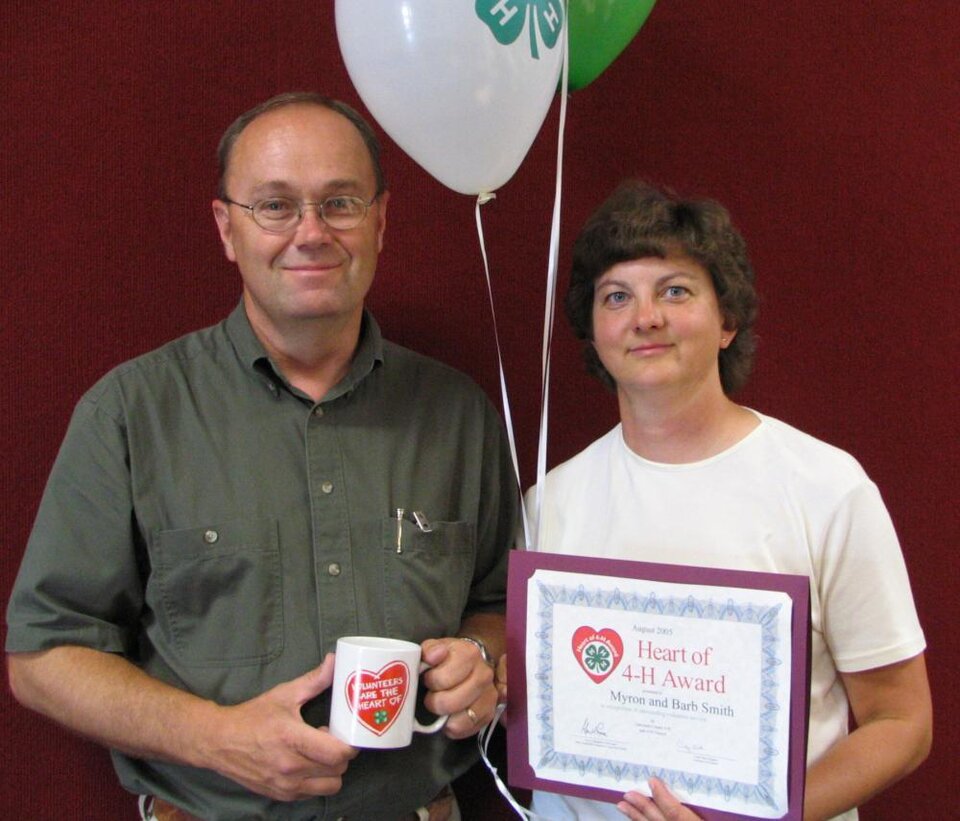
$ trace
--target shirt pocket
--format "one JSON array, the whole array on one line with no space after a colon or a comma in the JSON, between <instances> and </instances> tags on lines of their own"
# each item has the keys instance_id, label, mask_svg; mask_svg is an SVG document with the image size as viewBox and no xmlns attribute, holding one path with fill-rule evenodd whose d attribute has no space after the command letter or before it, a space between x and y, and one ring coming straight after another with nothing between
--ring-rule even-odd
<instances>
[{"instance_id":1,"label":"shirt pocket","mask_svg":"<svg viewBox=\"0 0 960 821\"><path fill-rule=\"evenodd\" d=\"M153 572L160 592L159 619L165 624L163 632L173 653L182 664L193 666L229 666L261 664L279 656L283 644L282 579L277 522L273 518L264 517L229 521L186 529L159 531L155 541Z\"/></svg>"},{"instance_id":2,"label":"shirt pocket","mask_svg":"<svg viewBox=\"0 0 960 821\"><path fill-rule=\"evenodd\" d=\"M397 551L397 519L385 519L380 527L384 564L385 603L384 610L388 635L418 642L430 638L455 635L460 626L469 595L474 570L476 547L476 527L471 521L431 521L431 531L424 532L411 522L402 519L401 552Z\"/></svg>"}]
</instances>

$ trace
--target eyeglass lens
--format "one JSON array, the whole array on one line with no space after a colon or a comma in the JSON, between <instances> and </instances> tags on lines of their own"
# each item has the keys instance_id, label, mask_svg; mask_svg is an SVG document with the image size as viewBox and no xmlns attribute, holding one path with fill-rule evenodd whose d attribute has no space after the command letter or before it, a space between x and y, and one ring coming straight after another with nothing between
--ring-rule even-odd
<instances>
[{"instance_id":1,"label":"eyeglass lens","mask_svg":"<svg viewBox=\"0 0 960 821\"><path fill-rule=\"evenodd\" d=\"M320 203L301 203L289 198L277 197L261 200L254 204L252 212L256 222L267 231L282 231L293 227L301 221L304 211L310 207L316 208L321 219L329 226L336 229L347 229L357 226L364 218L369 207L362 199L349 196L329 197Z\"/></svg>"}]
</instances>

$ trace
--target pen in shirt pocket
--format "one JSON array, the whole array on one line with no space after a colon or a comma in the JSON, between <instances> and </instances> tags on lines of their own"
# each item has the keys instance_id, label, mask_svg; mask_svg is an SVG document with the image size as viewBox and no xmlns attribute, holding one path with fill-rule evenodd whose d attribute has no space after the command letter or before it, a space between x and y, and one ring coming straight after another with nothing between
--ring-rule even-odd
<instances>
[{"instance_id":1,"label":"pen in shirt pocket","mask_svg":"<svg viewBox=\"0 0 960 821\"><path fill-rule=\"evenodd\" d=\"M422 533L427 533L432 532L432 526L426 515L421 511L414 510L407 513L406 508L398 507L396 510L396 553L400 555L403 551L403 544L402 540L403 532L402 523L404 518L414 523Z\"/></svg>"}]
</instances>

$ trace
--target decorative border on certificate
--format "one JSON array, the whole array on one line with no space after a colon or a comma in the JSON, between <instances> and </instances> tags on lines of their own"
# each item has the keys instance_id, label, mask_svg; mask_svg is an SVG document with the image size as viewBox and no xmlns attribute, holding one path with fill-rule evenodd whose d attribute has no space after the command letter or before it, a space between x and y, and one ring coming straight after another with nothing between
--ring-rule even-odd
<instances>
[{"instance_id":1,"label":"decorative border on certificate","mask_svg":"<svg viewBox=\"0 0 960 821\"><path fill-rule=\"evenodd\" d=\"M518 551L511 554L508 599L508 656L513 662L510 669L509 780L512 785L616 802L627 789L644 789L650 776L658 777L705 818L802 818L808 694L809 581L807 577L700 568Z\"/></svg>"}]
</instances>

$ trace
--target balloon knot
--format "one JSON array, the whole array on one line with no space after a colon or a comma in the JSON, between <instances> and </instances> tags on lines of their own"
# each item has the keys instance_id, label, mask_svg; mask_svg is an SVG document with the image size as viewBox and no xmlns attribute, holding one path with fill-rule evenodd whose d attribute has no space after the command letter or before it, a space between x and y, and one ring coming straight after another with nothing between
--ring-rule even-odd
<instances>
[{"instance_id":1,"label":"balloon knot","mask_svg":"<svg viewBox=\"0 0 960 821\"><path fill-rule=\"evenodd\" d=\"M492 192L482 192L478 194L478 204L483 205L492 200L496 198L496 194Z\"/></svg>"}]
</instances>

